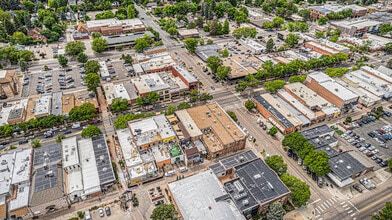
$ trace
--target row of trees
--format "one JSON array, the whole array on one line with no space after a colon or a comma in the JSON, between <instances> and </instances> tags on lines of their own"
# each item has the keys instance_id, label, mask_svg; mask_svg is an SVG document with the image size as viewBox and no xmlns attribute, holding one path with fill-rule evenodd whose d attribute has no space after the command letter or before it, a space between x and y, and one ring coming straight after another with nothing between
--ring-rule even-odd
<instances>
[{"instance_id":1,"label":"row of trees","mask_svg":"<svg viewBox=\"0 0 392 220\"><path fill-rule=\"evenodd\" d=\"M183 102L181 103L177 106L173 105L169 105L164 113L166 115L170 115L174 114L175 111L189 108L192 106L190 104L186 102Z\"/></svg>"},{"instance_id":2,"label":"row of trees","mask_svg":"<svg viewBox=\"0 0 392 220\"><path fill-rule=\"evenodd\" d=\"M26 62L31 61L34 59L35 59L34 53L28 50L18 51L18 49L16 47L12 46L6 46L8 47L4 47L0 48L0 60L4 61L7 64L15 65L19 63L17 62L20 60L22 60Z\"/></svg>"},{"instance_id":3,"label":"row of trees","mask_svg":"<svg viewBox=\"0 0 392 220\"><path fill-rule=\"evenodd\" d=\"M284 184L289 188L292 193L291 196L291 200L294 205L294 206L299 207L306 205L307 202L310 198L310 189L308 185L307 184L296 177L291 175L287 174L287 165L284 161L282 156L277 155L273 155L265 159L265 161L270 168L276 172L281 179Z\"/></svg>"},{"instance_id":4,"label":"row of trees","mask_svg":"<svg viewBox=\"0 0 392 220\"><path fill-rule=\"evenodd\" d=\"M69 119L73 121L81 121L88 120L97 116L97 112L93 104L89 103L85 103L80 106L75 106L70 112L68 117L61 115L49 115L45 117L41 118L35 118L25 122L23 122L13 125L8 124L0 127L0 136L4 137L9 136L14 132L22 131L27 132L30 130L43 129L63 124Z\"/></svg>"},{"instance_id":5,"label":"row of trees","mask_svg":"<svg viewBox=\"0 0 392 220\"><path fill-rule=\"evenodd\" d=\"M98 20L102 19L115 18L115 17L119 19L119 20L130 19L137 17L138 13L139 12L135 9L134 4L130 4L126 7L119 7L115 13L114 13L110 10L99 13L95 15L95 19Z\"/></svg>"},{"instance_id":6,"label":"row of trees","mask_svg":"<svg viewBox=\"0 0 392 220\"><path fill-rule=\"evenodd\" d=\"M270 78L280 78L298 74L304 71L308 71L312 69L316 69L324 67L332 66L337 65L347 60L348 60L348 55L344 53L340 53L332 55L323 55L318 58L313 58L307 61L299 60L295 60L285 65L281 63L274 64L270 61L264 62L262 70L258 70L254 76L250 74L246 76L244 80L239 81L236 90L238 91L242 91L249 87L258 87L260 80L264 80Z\"/></svg>"},{"instance_id":7,"label":"row of trees","mask_svg":"<svg viewBox=\"0 0 392 220\"><path fill-rule=\"evenodd\" d=\"M115 122L114 123L114 127L117 129L123 129L127 128L127 125L129 121L135 120L143 118L150 117L156 115L154 112L150 112L152 113L143 114L145 113L135 114L127 114L118 116Z\"/></svg>"},{"instance_id":8,"label":"row of trees","mask_svg":"<svg viewBox=\"0 0 392 220\"><path fill-rule=\"evenodd\" d=\"M301 133L297 132L293 132L285 136L282 141L282 145L288 147L295 152L296 152L299 158L303 159L305 165L314 173L318 176L324 176L330 172L330 167L328 161L329 159L328 154L322 151L316 151L313 146Z\"/></svg>"},{"instance_id":9,"label":"row of trees","mask_svg":"<svg viewBox=\"0 0 392 220\"><path fill-rule=\"evenodd\" d=\"M224 67L223 62L219 57L215 56L210 56L207 60L207 66L210 67L211 70L218 80L223 80L227 78L231 72L231 67L229 66L225 66Z\"/></svg>"},{"instance_id":10,"label":"row of trees","mask_svg":"<svg viewBox=\"0 0 392 220\"><path fill-rule=\"evenodd\" d=\"M289 18L294 14L298 12L298 9L294 1L279 0L279 1L270 0L266 0L262 3L261 7L264 12L268 14L275 12L273 13L277 16L279 16L285 18Z\"/></svg>"},{"instance_id":11,"label":"row of trees","mask_svg":"<svg viewBox=\"0 0 392 220\"><path fill-rule=\"evenodd\" d=\"M257 34L257 32L255 28L245 27L240 27L242 28L238 28L234 30L232 34L236 39L240 39L242 37L248 38L247 37L255 38Z\"/></svg>"}]
</instances>

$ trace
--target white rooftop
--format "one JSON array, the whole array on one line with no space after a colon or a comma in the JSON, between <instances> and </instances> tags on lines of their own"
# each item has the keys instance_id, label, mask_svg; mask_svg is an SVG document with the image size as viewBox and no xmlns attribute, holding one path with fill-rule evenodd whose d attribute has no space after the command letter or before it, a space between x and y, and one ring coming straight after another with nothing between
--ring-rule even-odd
<instances>
[{"instance_id":1,"label":"white rooftop","mask_svg":"<svg viewBox=\"0 0 392 220\"><path fill-rule=\"evenodd\" d=\"M195 77L195 76L190 73L189 72L189 71L182 67L178 65L174 65L173 68L177 70L185 80L189 83L198 82L198 81Z\"/></svg>"},{"instance_id":2,"label":"white rooftop","mask_svg":"<svg viewBox=\"0 0 392 220\"><path fill-rule=\"evenodd\" d=\"M83 183L84 193L85 195L89 195L93 193L98 192L101 190L97 166L96 164L95 157L92 140L90 138L86 139L82 139L78 141L78 145L83 147L79 147L79 154L81 167L82 171Z\"/></svg>"},{"instance_id":3,"label":"white rooftop","mask_svg":"<svg viewBox=\"0 0 392 220\"><path fill-rule=\"evenodd\" d=\"M0 156L0 196L8 193L10 189L10 184L11 184L13 168L14 168L12 164L12 160L14 157L14 153L10 153L1 155Z\"/></svg>"},{"instance_id":4,"label":"white rooftop","mask_svg":"<svg viewBox=\"0 0 392 220\"><path fill-rule=\"evenodd\" d=\"M292 96L286 91L286 90L282 89L278 91L281 96L282 97L291 105L297 110L303 114L306 117L311 120L313 120L317 119L317 114L305 106Z\"/></svg>"},{"instance_id":5,"label":"white rooftop","mask_svg":"<svg viewBox=\"0 0 392 220\"><path fill-rule=\"evenodd\" d=\"M226 192L220 182L212 171L208 170L175 182L168 184L168 186L173 196L173 199L176 203L183 218L189 220L197 220L201 219L206 220L244 220L245 218L238 210L232 201L218 201L217 203L215 199L226 194Z\"/></svg>"},{"instance_id":6,"label":"white rooftop","mask_svg":"<svg viewBox=\"0 0 392 220\"><path fill-rule=\"evenodd\" d=\"M384 66L379 66L377 70L391 77L392 77L392 69L388 68Z\"/></svg>"},{"instance_id":7,"label":"white rooftop","mask_svg":"<svg viewBox=\"0 0 392 220\"><path fill-rule=\"evenodd\" d=\"M354 87L350 85L341 79L336 79L337 82L348 89L354 92L355 94L359 95L360 98L369 102L369 101L372 102L380 101L381 99L381 97L379 97L368 91L360 87Z\"/></svg>"},{"instance_id":8,"label":"white rooftop","mask_svg":"<svg viewBox=\"0 0 392 220\"><path fill-rule=\"evenodd\" d=\"M243 38L241 39L242 43L246 44L246 45L255 50L264 50L265 48L265 47L254 40L250 38Z\"/></svg>"},{"instance_id":9,"label":"white rooftop","mask_svg":"<svg viewBox=\"0 0 392 220\"><path fill-rule=\"evenodd\" d=\"M6 76L7 70L0 70L0 78L4 78Z\"/></svg>"},{"instance_id":10,"label":"white rooftop","mask_svg":"<svg viewBox=\"0 0 392 220\"><path fill-rule=\"evenodd\" d=\"M361 87L377 96L382 97L385 93L386 95L386 91L379 87L366 81L364 81L360 78L355 75L351 74L354 72L348 72L350 73L346 73L342 78L342 80L347 80L354 84L355 84L356 87ZM363 72L360 70L356 70L361 72Z\"/></svg>"},{"instance_id":11,"label":"white rooftop","mask_svg":"<svg viewBox=\"0 0 392 220\"><path fill-rule=\"evenodd\" d=\"M389 92L392 92L392 84L389 83L373 75L361 70L359 70L351 72L351 74L357 77L363 81L367 82L378 87L380 87Z\"/></svg>"},{"instance_id":12,"label":"white rooftop","mask_svg":"<svg viewBox=\"0 0 392 220\"><path fill-rule=\"evenodd\" d=\"M16 198L11 200L9 203L9 211L11 211L28 206L29 196L30 187L28 183L26 181L25 183L19 184L17 187L17 191Z\"/></svg>"},{"instance_id":13,"label":"white rooftop","mask_svg":"<svg viewBox=\"0 0 392 220\"><path fill-rule=\"evenodd\" d=\"M101 77L109 77L110 75L109 71L108 70L108 66L107 68L106 62L102 61L103 62L99 62L100 66L100 71Z\"/></svg>"},{"instance_id":14,"label":"white rooftop","mask_svg":"<svg viewBox=\"0 0 392 220\"><path fill-rule=\"evenodd\" d=\"M8 124L8 118L13 108L12 107L8 107L6 108L2 108L0 112L1 117L0 118L0 126L2 126Z\"/></svg>"},{"instance_id":15,"label":"white rooftop","mask_svg":"<svg viewBox=\"0 0 392 220\"><path fill-rule=\"evenodd\" d=\"M366 72L371 74L372 75L373 75L390 84L392 84L392 77L368 66L362 66L360 69Z\"/></svg>"},{"instance_id":16,"label":"white rooftop","mask_svg":"<svg viewBox=\"0 0 392 220\"><path fill-rule=\"evenodd\" d=\"M39 99L36 100L35 112L34 113L35 116L45 114L49 114L50 110L51 102L51 98L52 98L51 94L42 94Z\"/></svg>"},{"instance_id":17,"label":"white rooftop","mask_svg":"<svg viewBox=\"0 0 392 220\"><path fill-rule=\"evenodd\" d=\"M62 163L63 161L63 166L64 168L69 166L78 165L79 163L79 156L77 146L77 136L71 136L73 137L66 138L62 140L62 144L63 158Z\"/></svg>"},{"instance_id":18,"label":"white rooftop","mask_svg":"<svg viewBox=\"0 0 392 220\"><path fill-rule=\"evenodd\" d=\"M310 108L317 106L331 106L332 104L330 103L322 97L320 96L312 90L303 84L299 82L294 82L296 83L290 83L285 85L285 88L289 89L289 90L306 103L305 105Z\"/></svg>"},{"instance_id":19,"label":"white rooftop","mask_svg":"<svg viewBox=\"0 0 392 220\"><path fill-rule=\"evenodd\" d=\"M84 187L83 188L83 183L82 170L80 169L77 169L70 171L65 174L66 176L66 189L68 194L70 194L77 191L83 191Z\"/></svg>"},{"instance_id":20,"label":"white rooftop","mask_svg":"<svg viewBox=\"0 0 392 220\"><path fill-rule=\"evenodd\" d=\"M145 71L153 70L162 68L172 66L176 64L173 59L170 55L166 55L166 56L153 57L153 58L144 62L141 62L140 65L143 69Z\"/></svg>"},{"instance_id":21,"label":"white rooftop","mask_svg":"<svg viewBox=\"0 0 392 220\"><path fill-rule=\"evenodd\" d=\"M131 80L135 85L140 94L151 93L149 92L155 91L166 90L170 89L170 86L160 77L158 73L151 73L149 74L145 74Z\"/></svg>"},{"instance_id":22,"label":"white rooftop","mask_svg":"<svg viewBox=\"0 0 392 220\"><path fill-rule=\"evenodd\" d=\"M117 84L113 86L117 97L122 99L131 100L131 99L123 84Z\"/></svg>"},{"instance_id":23,"label":"white rooftop","mask_svg":"<svg viewBox=\"0 0 392 220\"><path fill-rule=\"evenodd\" d=\"M12 177L12 184L16 184L24 182L28 182L30 174L31 160L32 150L31 148L26 148L22 150L13 151L15 152L15 156L14 167Z\"/></svg>"},{"instance_id":24,"label":"white rooftop","mask_svg":"<svg viewBox=\"0 0 392 220\"><path fill-rule=\"evenodd\" d=\"M308 77L310 77L315 80L322 86L326 89L340 98L340 99L345 100L351 100L359 97L355 94L349 90L345 88L339 84L334 80L326 74L321 72L314 72L310 74L308 74Z\"/></svg>"},{"instance_id":25,"label":"white rooftop","mask_svg":"<svg viewBox=\"0 0 392 220\"><path fill-rule=\"evenodd\" d=\"M138 151L137 147L133 145L132 140L132 136L130 131L127 127L126 129L117 130L116 132L118 137L119 142L121 147L125 163L128 168L129 168L142 164L143 162Z\"/></svg>"},{"instance_id":26,"label":"white rooftop","mask_svg":"<svg viewBox=\"0 0 392 220\"><path fill-rule=\"evenodd\" d=\"M178 117L179 121L181 121L186 129L186 130L190 136L191 137L197 137L202 136L202 132L201 131L197 126L195 122L189 114L187 110L185 109L181 110L179 110L175 112L176 116Z\"/></svg>"},{"instance_id":27,"label":"white rooftop","mask_svg":"<svg viewBox=\"0 0 392 220\"><path fill-rule=\"evenodd\" d=\"M133 26L139 25L143 25L143 24L140 19L137 18L131 19L120 20L116 18L110 18L108 19L104 19L87 21L86 25L87 25L88 28L106 26L110 26L129 25L135 25Z\"/></svg>"}]
</instances>

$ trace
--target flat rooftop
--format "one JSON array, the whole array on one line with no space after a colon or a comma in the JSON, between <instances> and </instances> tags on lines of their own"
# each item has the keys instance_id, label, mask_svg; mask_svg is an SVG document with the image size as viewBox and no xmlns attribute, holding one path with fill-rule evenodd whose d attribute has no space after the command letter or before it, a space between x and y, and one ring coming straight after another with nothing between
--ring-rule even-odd
<instances>
[{"instance_id":1,"label":"flat rooftop","mask_svg":"<svg viewBox=\"0 0 392 220\"><path fill-rule=\"evenodd\" d=\"M307 139L311 139L329 134L332 132L332 135L334 132L335 131L328 126L324 124L316 127L311 128L306 130L301 131L301 134Z\"/></svg>"},{"instance_id":2,"label":"flat rooftop","mask_svg":"<svg viewBox=\"0 0 392 220\"><path fill-rule=\"evenodd\" d=\"M190 73L189 72L189 71L182 67L178 65L173 65L173 67L188 83L194 83L198 82L198 81L195 76L194 76Z\"/></svg>"},{"instance_id":3,"label":"flat rooftop","mask_svg":"<svg viewBox=\"0 0 392 220\"><path fill-rule=\"evenodd\" d=\"M384 66L379 66L377 70L380 72L381 72L390 77L392 77L392 69L390 69Z\"/></svg>"},{"instance_id":4,"label":"flat rooftop","mask_svg":"<svg viewBox=\"0 0 392 220\"><path fill-rule=\"evenodd\" d=\"M81 167L82 172L83 186L84 194L88 195L101 191L100 184L98 170L98 168L95 160L95 156L93 144L91 138L87 138L89 139L82 139L78 140L78 146L84 146L82 147L78 147Z\"/></svg>"},{"instance_id":5,"label":"flat rooftop","mask_svg":"<svg viewBox=\"0 0 392 220\"><path fill-rule=\"evenodd\" d=\"M337 82L346 88L350 90L356 94L360 97L360 100L358 101L364 100L368 102L376 102L381 100L381 97L375 95L369 91L366 90L361 87L358 87L352 86L348 83L339 78L335 80L337 81Z\"/></svg>"},{"instance_id":6,"label":"flat rooftop","mask_svg":"<svg viewBox=\"0 0 392 220\"><path fill-rule=\"evenodd\" d=\"M161 56L155 57L151 59L140 63L141 66L145 72L153 70L160 69L167 67L172 66L176 64L172 57L169 55L165 55L167 56Z\"/></svg>"},{"instance_id":7,"label":"flat rooftop","mask_svg":"<svg viewBox=\"0 0 392 220\"><path fill-rule=\"evenodd\" d=\"M73 137L66 138L62 140L63 160L62 160L64 169L66 167L77 165L79 165L80 164L78 151L77 146L77 136L71 136Z\"/></svg>"},{"instance_id":8,"label":"flat rooftop","mask_svg":"<svg viewBox=\"0 0 392 220\"><path fill-rule=\"evenodd\" d=\"M52 99L51 114L56 115L61 115L63 114L62 109L62 92L60 91L61 92L56 92L52 93Z\"/></svg>"},{"instance_id":9,"label":"flat rooftop","mask_svg":"<svg viewBox=\"0 0 392 220\"><path fill-rule=\"evenodd\" d=\"M11 211L16 210L20 208L26 207L28 206L30 189L29 183L26 182L18 185L17 186L17 191L16 198L10 200L9 205L9 211Z\"/></svg>"},{"instance_id":10,"label":"flat rooftop","mask_svg":"<svg viewBox=\"0 0 392 220\"><path fill-rule=\"evenodd\" d=\"M147 31L143 33L129 33L120 35L104 36L101 37L107 41L109 46L119 45L126 44L130 44L135 43L136 40L140 38L143 38L145 34L149 35L150 37L154 37L154 35L149 31Z\"/></svg>"},{"instance_id":11,"label":"flat rooftop","mask_svg":"<svg viewBox=\"0 0 392 220\"><path fill-rule=\"evenodd\" d=\"M211 128L219 138L223 145L226 145L238 141L243 140L246 136L244 132L238 126L227 114L218 103L211 103L213 104L208 104L201 106L191 108L187 109L188 114L189 114L198 127L198 128L202 130L207 128Z\"/></svg>"},{"instance_id":12,"label":"flat rooftop","mask_svg":"<svg viewBox=\"0 0 392 220\"><path fill-rule=\"evenodd\" d=\"M47 115L50 113L51 105L52 95L50 94L43 94L41 95L40 95L39 99L36 100L35 110L34 111L34 115L37 116Z\"/></svg>"},{"instance_id":13,"label":"flat rooftop","mask_svg":"<svg viewBox=\"0 0 392 220\"><path fill-rule=\"evenodd\" d=\"M365 82L369 83L378 87L380 87L387 91L392 91L392 84L377 77L373 75L362 70L359 70L351 72L351 75L353 75Z\"/></svg>"},{"instance_id":14,"label":"flat rooftop","mask_svg":"<svg viewBox=\"0 0 392 220\"><path fill-rule=\"evenodd\" d=\"M170 85L169 85L160 77L158 73L152 73L148 74L142 75L137 78L131 80L132 82L136 87L140 94L144 94L149 93L153 91L169 90L170 89Z\"/></svg>"},{"instance_id":15,"label":"flat rooftop","mask_svg":"<svg viewBox=\"0 0 392 220\"><path fill-rule=\"evenodd\" d=\"M390 84L392 84L392 77L368 66L362 66L360 69L363 71L368 73L379 78L384 81Z\"/></svg>"},{"instance_id":16,"label":"flat rooftop","mask_svg":"<svg viewBox=\"0 0 392 220\"><path fill-rule=\"evenodd\" d=\"M343 180L349 178L353 175L364 171L367 168L361 162L357 160L348 153L350 152L344 152L340 154L330 158L329 160L329 164L331 169L331 172L341 180Z\"/></svg>"},{"instance_id":17,"label":"flat rooftop","mask_svg":"<svg viewBox=\"0 0 392 220\"><path fill-rule=\"evenodd\" d=\"M110 18L108 19L92 20L86 22L87 28L100 27L106 26L113 27L111 26L129 25L138 26L143 25L143 23L140 19L136 18L130 19L120 20L117 18Z\"/></svg>"},{"instance_id":18,"label":"flat rooftop","mask_svg":"<svg viewBox=\"0 0 392 220\"><path fill-rule=\"evenodd\" d=\"M12 178L11 184L16 184L29 181L31 165L32 149L30 148L26 148L26 149L14 151L15 155L14 160L14 164Z\"/></svg>"},{"instance_id":19,"label":"flat rooftop","mask_svg":"<svg viewBox=\"0 0 392 220\"><path fill-rule=\"evenodd\" d=\"M75 98L73 94L63 94L62 103L62 114L68 114L72 109L75 105Z\"/></svg>"},{"instance_id":20,"label":"flat rooftop","mask_svg":"<svg viewBox=\"0 0 392 220\"><path fill-rule=\"evenodd\" d=\"M235 171L238 177L224 184L226 191L228 191L232 199L239 210L244 211L249 209L253 206L261 205L262 206L272 201L290 194L291 192L283 182L279 178L276 173L269 168L261 158L257 158L257 159L235 167Z\"/></svg>"},{"instance_id":21,"label":"flat rooftop","mask_svg":"<svg viewBox=\"0 0 392 220\"><path fill-rule=\"evenodd\" d=\"M201 131L197 126L195 122L185 109L181 110L179 110L175 112L175 114L179 120L180 121L182 122L184 126L183 126L186 130L190 137L197 137L202 136L202 132Z\"/></svg>"},{"instance_id":22,"label":"flat rooftop","mask_svg":"<svg viewBox=\"0 0 392 220\"><path fill-rule=\"evenodd\" d=\"M12 164L12 160L14 157L14 153L10 153L6 154L0 154L0 161L1 159L0 168L0 179L3 181L0 181L0 196L9 192L11 186L12 176L12 170L14 167Z\"/></svg>"},{"instance_id":23,"label":"flat rooftop","mask_svg":"<svg viewBox=\"0 0 392 220\"><path fill-rule=\"evenodd\" d=\"M381 25L382 23L382 22L371 20L359 20L355 21L349 20L350 21L343 20L345 21L334 21L330 23L337 26L341 26L345 28L350 29L353 27L357 28L355 29L360 29L373 26Z\"/></svg>"},{"instance_id":24,"label":"flat rooftop","mask_svg":"<svg viewBox=\"0 0 392 220\"><path fill-rule=\"evenodd\" d=\"M96 165L98 172L98 174L100 185L104 185L114 183L116 182L112 165L109 154L109 152L106 140L104 136L103 135L100 135L92 137L92 141L95 158Z\"/></svg>"},{"instance_id":25,"label":"flat rooftop","mask_svg":"<svg viewBox=\"0 0 392 220\"><path fill-rule=\"evenodd\" d=\"M310 125L311 123L311 121L299 111L292 106L287 102L277 95L275 94L272 96L283 106L287 109L289 113L288 115L290 115L289 120L293 120L292 117L295 119L299 120L302 125Z\"/></svg>"},{"instance_id":26,"label":"flat rooftop","mask_svg":"<svg viewBox=\"0 0 392 220\"><path fill-rule=\"evenodd\" d=\"M358 98L358 95L355 94L338 83L326 74L321 72L313 72L310 74L308 74L308 77L318 82L320 86L321 86L328 90L332 93L334 94L344 101L346 101L353 100Z\"/></svg>"},{"instance_id":27,"label":"flat rooftop","mask_svg":"<svg viewBox=\"0 0 392 220\"><path fill-rule=\"evenodd\" d=\"M346 82L355 87L359 88L359 87L364 89L379 97L381 97L388 93L387 91L380 87L363 80L350 72L348 73L346 73L341 79ZM359 70L357 70L361 72L363 71Z\"/></svg>"},{"instance_id":28,"label":"flat rooftop","mask_svg":"<svg viewBox=\"0 0 392 220\"><path fill-rule=\"evenodd\" d=\"M236 207L232 205L232 201L222 200L216 200L227 194L217 177L210 171L205 171L189 177L168 184L169 189L173 195L173 199L177 205L181 214L184 219L195 219L214 220L221 219L240 220L244 220L245 218Z\"/></svg>"},{"instance_id":29,"label":"flat rooftop","mask_svg":"<svg viewBox=\"0 0 392 220\"><path fill-rule=\"evenodd\" d=\"M143 162L138 151L136 146L132 143L132 136L130 131L127 127L126 129L116 130L116 131L118 138L122 151L125 163L127 167L133 167L142 164Z\"/></svg>"},{"instance_id":30,"label":"flat rooftop","mask_svg":"<svg viewBox=\"0 0 392 220\"><path fill-rule=\"evenodd\" d=\"M61 144L55 143L53 144L45 145L39 148L35 148L34 150L33 159L33 164L34 168L40 167L46 163L47 164L56 164L62 160L62 148Z\"/></svg>"},{"instance_id":31,"label":"flat rooftop","mask_svg":"<svg viewBox=\"0 0 392 220\"><path fill-rule=\"evenodd\" d=\"M197 29L179 29L178 32L179 35L182 36L194 35L198 35L199 33Z\"/></svg>"},{"instance_id":32,"label":"flat rooftop","mask_svg":"<svg viewBox=\"0 0 392 220\"><path fill-rule=\"evenodd\" d=\"M232 56L227 58L223 58L223 65L232 67L231 68L231 72L230 72L228 77L231 79L242 77L243 77L249 74L253 74L257 73L257 70L261 68L263 63L258 59L257 58L244 55L234 55Z\"/></svg>"},{"instance_id":33,"label":"flat rooftop","mask_svg":"<svg viewBox=\"0 0 392 220\"><path fill-rule=\"evenodd\" d=\"M237 166L243 164L247 163L258 158L254 152L250 150L248 150L248 151L237 154L233 156L228 157L224 159L219 160L219 162L208 167L210 169L217 175L222 172L224 172Z\"/></svg>"},{"instance_id":34,"label":"flat rooftop","mask_svg":"<svg viewBox=\"0 0 392 220\"><path fill-rule=\"evenodd\" d=\"M317 118L317 114L305 106L295 98L286 91L287 90L282 89L278 91L280 97L284 99L291 105L296 109L301 112L304 116L310 120L316 120Z\"/></svg>"}]
</instances>

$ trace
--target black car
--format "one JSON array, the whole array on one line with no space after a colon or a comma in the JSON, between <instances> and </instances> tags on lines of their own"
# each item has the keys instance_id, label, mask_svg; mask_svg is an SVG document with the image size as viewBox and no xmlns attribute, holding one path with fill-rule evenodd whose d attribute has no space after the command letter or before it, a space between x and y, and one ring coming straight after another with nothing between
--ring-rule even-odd
<instances>
[{"instance_id":1,"label":"black car","mask_svg":"<svg viewBox=\"0 0 392 220\"><path fill-rule=\"evenodd\" d=\"M360 186L358 185L353 185L353 188L359 192L362 193L362 190Z\"/></svg>"},{"instance_id":2,"label":"black car","mask_svg":"<svg viewBox=\"0 0 392 220\"><path fill-rule=\"evenodd\" d=\"M315 181L317 181L317 177L316 173L312 173L312 179Z\"/></svg>"},{"instance_id":3,"label":"black car","mask_svg":"<svg viewBox=\"0 0 392 220\"><path fill-rule=\"evenodd\" d=\"M66 130L62 133L65 134L71 134L73 132L70 130Z\"/></svg>"},{"instance_id":4,"label":"black car","mask_svg":"<svg viewBox=\"0 0 392 220\"><path fill-rule=\"evenodd\" d=\"M378 164L380 165L378 166L382 167L386 167L388 165L387 161L384 161Z\"/></svg>"},{"instance_id":5,"label":"black car","mask_svg":"<svg viewBox=\"0 0 392 220\"><path fill-rule=\"evenodd\" d=\"M311 173L311 171L307 166L306 171L307 169L307 174L310 175Z\"/></svg>"},{"instance_id":6,"label":"black car","mask_svg":"<svg viewBox=\"0 0 392 220\"><path fill-rule=\"evenodd\" d=\"M22 144L28 143L28 140L26 139L22 140L21 140L18 142L20 146Z\"/></svg>"},{"instance_id":7,"label":"black car","mask_svg":"<svg viewBox=\"0 0 392 220\"><path fill-rule=\"evenodd\" d=\"M288 156L291 157L292 157L292 150L290 148L287 153Z\"/></svg>"},{"instance_id":8,"label":"black car","mask_svg":"<svg viewBox=\"0 0 392 220\"><path fill-rule=\"evenodd\" d=\"M0 144L1 145L3 145L4 146L9 144L11 142L5 141L1 143Z\"/></svg>"},{"instance_id":9,"label":"black car","mask_svg":"<svg viewBox=\"0 0 392 220\"><path fill-rule=\"evenodd\" d=\"M68 68L64 71L68 72L72 71L72 68Z\"/></svg>"},{"instance_id":10,"label":"black car","mask_svg":"<svg viewBox=\"0 0 392 220\"><path fill-rule=\"evenodd\" d=\"M107 216L110 216L111 214L111 212L110 207L106 206L108 207L105 207L105 211Z\"/></svg>"},{"instance_id":11,"label":"black car","mask_svg":"<svg viewBox=\"0 0 392 220\"><path fill-rule=\"evenodd\" d=\"M299 160L298 159L297 153L296 155L294 152L292 156L295 161Z\"/></svg>"},{"instance_id":12,"label":"black car","mask_svg":"<svg viewBox=\"0 0 392 220\"><path fill-rule=\"evenodd\" d=\"M380 163L384 161L382 160L384 159L378 158L374 161L377 163Z\"/></svg>"}]
</instances>

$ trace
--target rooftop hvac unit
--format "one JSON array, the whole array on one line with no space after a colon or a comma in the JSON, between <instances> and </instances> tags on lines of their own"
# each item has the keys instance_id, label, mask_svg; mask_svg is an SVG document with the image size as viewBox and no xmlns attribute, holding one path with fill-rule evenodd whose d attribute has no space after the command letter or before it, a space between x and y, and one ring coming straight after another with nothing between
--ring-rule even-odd
<instances>
[{"instance_id":1,"label":"rooftop hvac unit","mask_svg":"<svg viewBox=\"0 0 392 220\"><path fill-rule=\"evenodd\" d=\"M247 193L245 192L237 194L234 196L234 199L238 201L246 197L247 195Z\"/></svg>"},{"instance_id":2,"label":"rooftop hvac unit","mask_svg":"<svg viewBox=\"0 0 392 220\"><path fill-rule=\"evenodd\" d=\"M233 183L236 188L240 194L241 193L244 191L244 187L242 185L239 181L234 181L234 183Z\"/></svg>"},{"instance_id":3,"label":"rooftop hvac unit","mask_svg":"<svg viewBox=\"0 0 392 220\"><path fill-rule=\"evenodd\" d=\"M54 175L53 171L51 170L47 172L45 176L48 177L53 177Z\"/></svg>"},{"instance_id":4,"label":"rooftop hvac unit","mask_svg":"<svg viewBox=\"0 0 392 220\"><path fill-rule=\"evenodd\" d=\"M249 201L246 199L242 201L242 205L244 206L248 206L249 205Z\"/></svg>"}]
</instances>

